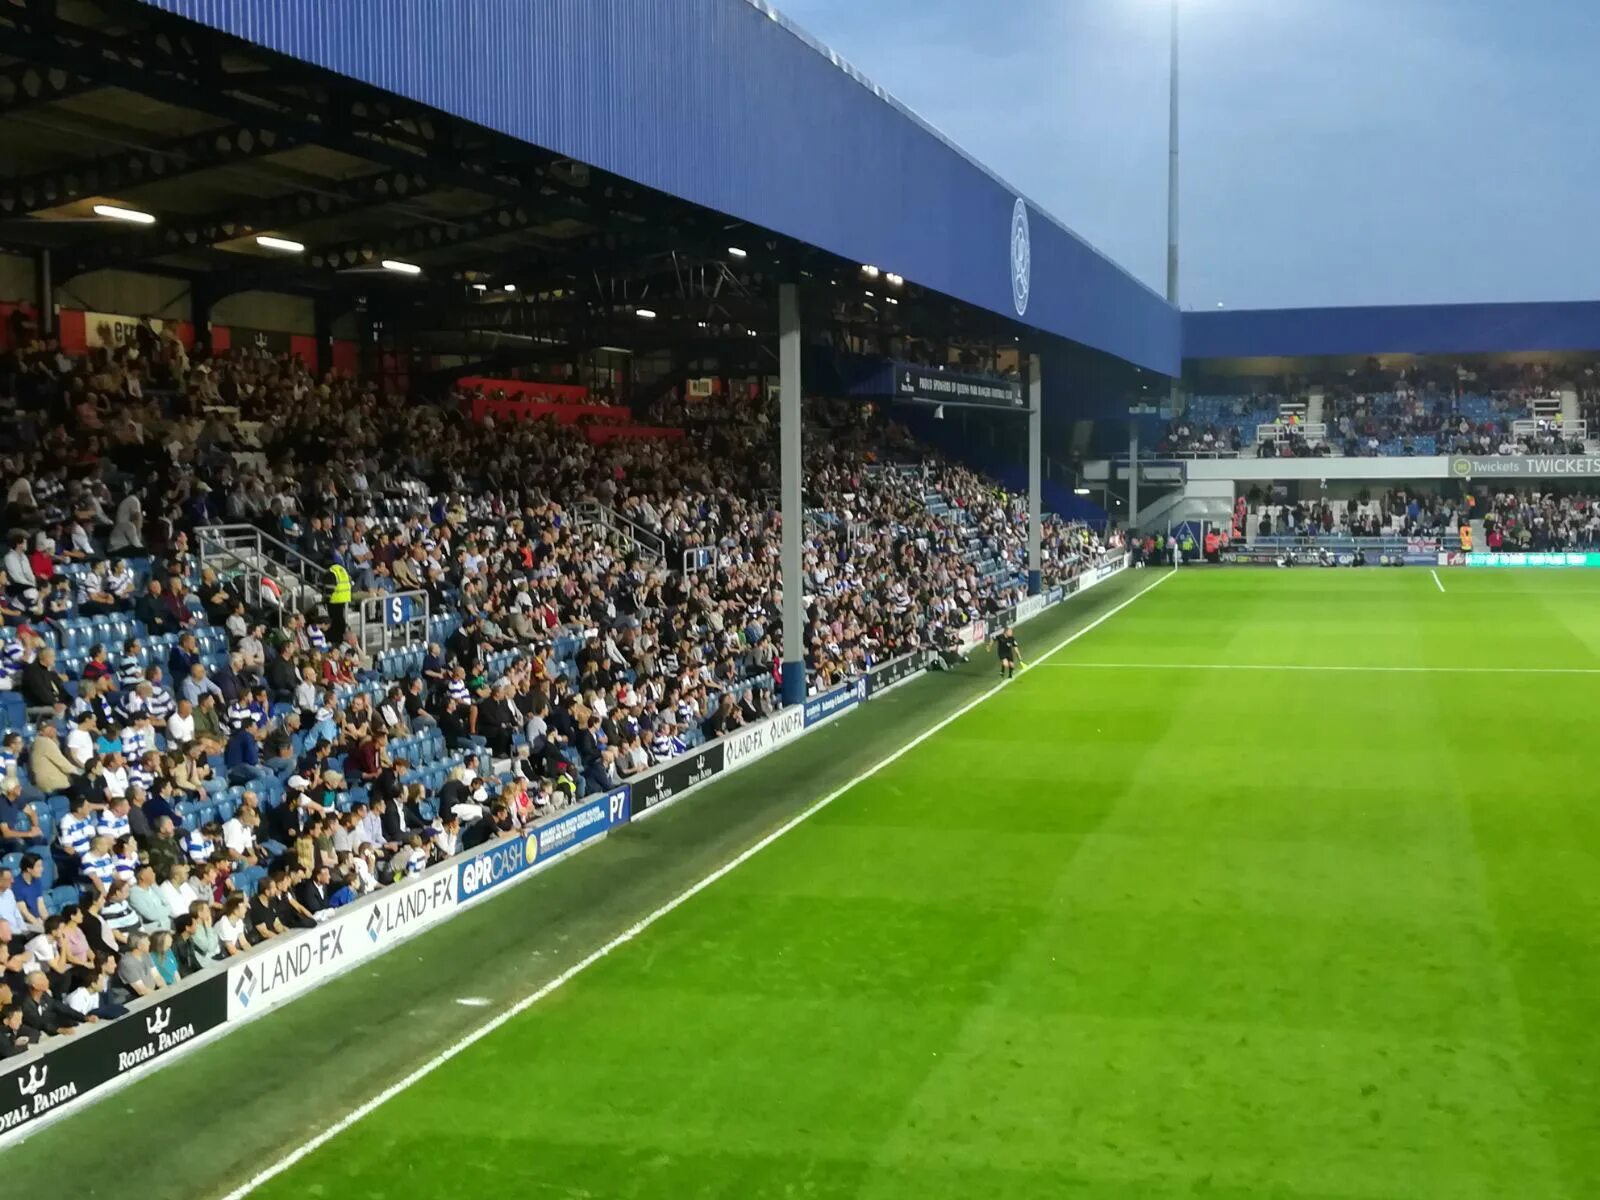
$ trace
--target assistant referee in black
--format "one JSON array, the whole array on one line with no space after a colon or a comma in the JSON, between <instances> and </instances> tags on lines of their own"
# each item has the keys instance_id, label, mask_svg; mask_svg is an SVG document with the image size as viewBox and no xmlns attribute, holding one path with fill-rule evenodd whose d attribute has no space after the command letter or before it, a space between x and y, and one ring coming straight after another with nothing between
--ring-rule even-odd
<instances>
[{"instance_id":1,"label":"assistant referee in black","mask_svg":"<svg viewBox=\"0 0 1600 1200\"><path fill-rule=\"evenodd\" d=\"M1003 678L1014 678L1016 667L1019 659L1017 642L1012 627L1006 626L995 639L995 644L1001 672Z\"/></svg>"}]
</instances>

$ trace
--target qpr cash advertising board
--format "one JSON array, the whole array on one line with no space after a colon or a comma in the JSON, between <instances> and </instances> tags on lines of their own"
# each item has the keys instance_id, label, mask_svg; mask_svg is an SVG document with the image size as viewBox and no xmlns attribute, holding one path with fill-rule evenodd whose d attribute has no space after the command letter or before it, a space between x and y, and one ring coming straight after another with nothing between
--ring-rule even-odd
<instances>
[{"instance_id":1,"label":"qpr cash advertising board","mask_svg":"<svg viewBox=\"0 0 1600 1200\"><path fill-rule=\"evenodd\" d=\"M529 871L548 865L560 855L628 821L631 816L630 788L623 786L563 813L521 835L495 844L460 863L457 869L457 900L463 904Z\"/></svg>"},{"instance_id":2,"label":"qpr cash advertising board","mask_svg":"<svg viewBox=\"0 0 1600 1200\"><path fill-rule=\"evenodd\" d=\"M867 698L867 680L863 677L851 681L820 695L807 699L804 704L804 722L807 727L817 724L853 707Z\"/></svg>"}]
</instances>

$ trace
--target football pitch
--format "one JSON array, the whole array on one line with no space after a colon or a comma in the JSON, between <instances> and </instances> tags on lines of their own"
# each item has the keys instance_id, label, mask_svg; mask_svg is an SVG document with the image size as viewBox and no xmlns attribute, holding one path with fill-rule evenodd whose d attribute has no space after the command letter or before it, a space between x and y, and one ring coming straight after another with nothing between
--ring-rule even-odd
<instances>
[{"instance_id":1,"label":"football pitch","mask_svg":"<svg viewBox=\"0 0 1600 1200\"><path fill-rule=\"evenodd\" d=\"M211 1095L213 1138L274 1118L251 1100L254 1080L293 1096L295 1066L363 1051L332 1005L344 979L40 1135L0 1161L40 1172L126 1116L171 1141L159 1195L388 1200L474 1196L914 1200L1076 1197L1135 1200L1589 1199L1600 1195L1600 822L1591 774L1600 668L1600 576L1572 573L1301 569L1135 572L1018 631L1030 669L992 694L993 659L975 658L969 681L929 676L677 808L740 803L741 788L809 788L810 814L704 888L623 940L601 923L561 964L590 963L458 1053L433 1059L510 1004L453 948L486 920L534 922L531 905L581 882L588 854L388 956L364 983L408 1004L403 969L494 1005L384 1026L395 1074L346 1072L347 1089L299 1096L311 1129L284 1124L274 1155L242 1163L185 1145L183 1094ZM898 743L875 743L842 786L807 781L808 764L844 750L880 705L916 732L941 724L958 687L972 707L864 779ZM673 849L672 811L595 850L640 874ZM388 1087L392 1095L273 1175L244 1181Z\"/></svg>"}]
</instances>

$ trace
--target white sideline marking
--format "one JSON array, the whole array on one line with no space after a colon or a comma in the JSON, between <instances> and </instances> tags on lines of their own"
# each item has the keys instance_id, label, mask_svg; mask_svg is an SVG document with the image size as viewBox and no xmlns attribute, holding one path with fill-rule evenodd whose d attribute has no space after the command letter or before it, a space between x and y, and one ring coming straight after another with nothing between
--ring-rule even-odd
<instances>
[{"instance_id":1,"label":"white sideline marking","mask_svg":"<svg viewBox=\"0 0 1600 1200\"><path fill-rule=\"evenodd\" d=\"M1439 577L1436 570L1430 571L1434 582L1441 593L1444 593L1446 590Z\"/></svg>"},{"instance_id":2,"label":"white sideline marking","mask_svg":"<svg viewBox=\"0 0 1600 1200\"><path fill-rule=\"evenodd\" d=\"M1064 662L1050 664L1053 669L1179 670L1374 673L1520 674L1543 675L1600 675L1600 668L1456 666L1349 665L1281 664L1231 664L1128 662Z\"/></svg>"},{"instance_id":3,"label":"white sideline marking","mask_svg":"<svg viewBox=\"0 0 1600 1200\"><path fill-rule=\"evenodd\" d=\"M1011 681L1002 681L956 710L866 770L816 802L536 990L444 1050L224 1196L222 1200L239 1200L279 1175L406 1090L573 979L577 975L632 940L674 910L853 789L1006 688ZM1169 571L1061 641L1020 671L1024 674L1114 616L1176 574Z\"/></svg>"}]
</instances>

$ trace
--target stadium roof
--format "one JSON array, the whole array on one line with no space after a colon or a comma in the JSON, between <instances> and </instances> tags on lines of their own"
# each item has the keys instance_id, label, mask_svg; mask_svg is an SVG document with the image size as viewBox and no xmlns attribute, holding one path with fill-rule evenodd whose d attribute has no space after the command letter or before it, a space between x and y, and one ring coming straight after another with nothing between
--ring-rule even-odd
<instances>
[{"instance_id":1,"label":"stadium roof","mask_svg":"<svg viewBox=\"0 0 1600 1200\"><path fill-rule=\"evenodd\" d=\"M1163 300L1030 204L1027 287L1014 287L1016 193L766 6L744 0L339 0L31 0L0 9L0 128L20 177L0 182L0 242L17 249L56 247L56 278L111 265L191 277L197 288L294 290L328 296L370 289L382 258L418 263L427 272L408 301L444 333L467 327L550 342L639 341L636 308L661 313L656 339L664 348L691 332L716 340L771 332L776 281L803 275L859 290L865 264L905 279L897 300L813 289L812 329L867 325L903 338L1012 339L1032 327L1157 371L1177 370L1180 320ZM138 231L69 223L102 198L158 213L159 224ZM307 254L291 263L254 242L263 231L307 244ZM489 291L464 305L460 293L474 283L517 286L514 301Z\"/></svg>"}]
</instances>

